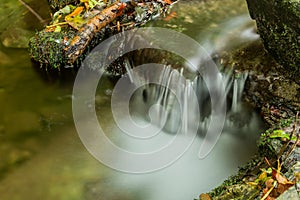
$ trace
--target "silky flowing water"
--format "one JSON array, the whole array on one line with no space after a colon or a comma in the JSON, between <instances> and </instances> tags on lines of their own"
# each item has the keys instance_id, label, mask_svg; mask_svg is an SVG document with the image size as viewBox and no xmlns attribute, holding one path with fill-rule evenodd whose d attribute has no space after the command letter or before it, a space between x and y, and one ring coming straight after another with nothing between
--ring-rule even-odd
<instances>
[{"instance_id":1,"label":"silky flowing water","mask_svg":"<svg viewBox=\"0 0 300 200\"><path fill-rule=\"evenodd\" d=\"M14 5L6 0L0 19L7 24L0 27L2 44L0 46L0 109L0 199L14 200L25 199L51 199L61 200L65 199L110 200L116 199L147 200L159 200L168 199L177 200L197 198L200 193L209 191L218 185L229 176L237 172L238 167L250 159L256 152L256 141L263 128L262 122L257 114L241 102L241 96L247 73L241 74L239 78L233 79L229 72L223 72L223 81L227 80L227 89L231 97L229 101L228 115L223 133L215 146L208 156L203 159L198 159L198 152L204 136L200 134L183 156L170 166L154 172L145 174L128 174L116 171L105 166L90 155L81 142L75 129L72 114L72 90L75 72L71 70L54 74L50 72L45 72L32 65L27 50L9 44L9 35L6 31L22 24L22 29L32 31L37 28L31 25L27 27L28 21L38 24L37 20L27 12L21 5ZM254 25L249 18L245 2L236 0L202 2L194 1L182 2L173 8L178 14L173 20L156 22L155 25L181 31L200 42L210 54L237 48L257 40L258 36L254 32ZM177 123L176 107L167 119L167 124L156 139L142 142L128 138L115 123L111 111L111 95L115 84L107 77L100 80L96 95L96 109L99 122L111 140L118 145L132 151L146 152L156 150L173 138ZM130 105L132 109L133 117L138 123L147 124L149 120L148 109L153 103L157 103L162 90L157 86L149 85L139 89L135 94ZM191 81L197 82L197 90L201 90L200 78L194 77ZM20 16L19 11L27 15L22 22L15 22ZM209 116L209 110L207 114L202 120L200 124L208 124ZM168 100L163 106L173 106ZM42 3L32 3L37 7L41 7ZM208 104L208 100L202 100L204 105ZM5 20L3 14L10 16ZM121 158L120 162L127 162ZM168 79L171 75L163 77Z\"/></svg>"}]
</instances>

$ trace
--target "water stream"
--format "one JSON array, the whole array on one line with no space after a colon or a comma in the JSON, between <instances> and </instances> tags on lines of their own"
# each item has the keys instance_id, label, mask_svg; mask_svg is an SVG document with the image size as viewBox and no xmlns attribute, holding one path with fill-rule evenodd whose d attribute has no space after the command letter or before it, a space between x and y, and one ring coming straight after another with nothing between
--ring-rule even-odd
<instances>
[{"instance_id":1,"label":"water stream","mask_svg":"<svg viewBox=\"0 0 300 200\"><path fill-rule=\"evenodd\" d=\"M153 129L163 121L167 122L162 130L150 140L136 140L129 137L114 122L111 110L111 97L115 84L109 77L104 77L99 83L96 96L96 109L99 122L112 142L130 151L146 152L155 150L166 144L173 139L177 130L186 127L199 117L200 131L189 149L175 162L171 165L155 172L143 174L127 174L110 169L91 156L82 144L74 127L71 108L73 83L75 74L73 70L68 71L69 75L61 74L59 79L32 66L26 49L13 48L0 45L0 108L0 199L18 200L22 199L93 200L112 200L116 199L145 200L159 200L168 199L177 200L197 198L200 193L209 191L218 185L229 176L237 172L239 166L246 162L256 151L256 140L259 134L264 128L258 115L242 102L241 98L247 73L236 72L229 70L223 70L222 77L227 95L227 116L224 130L215 146L208 156L203 159L198 158L199 148L203 141L207 127L210 121L210 101L206 86L201 77L195 75L183 84L186 92L181 91L186 107L182 113L178 111L178 103L167 89L157 85L146 85L135 92L130 103L132 118L139 124L148 124L151 119L147 113L154 103L160 105L151 115L154 119ZM225 0L223 1L210 1L205 4L198 1L189 1L178 4L173 8L177 13L177 17L170 21L158 21L155 25L179 30L200 42L205 48L209 54L216 55L220 52L239 47L244 44L257 40L258 36L253 32L254 26L247 13L246 3L238 0ZM183 71L165 66L165 74L158 74L164 81L173 82ZM187 94L190 89L195 89L201 115L197 117L194 112L193 102L187 100ZM158 109L171 107L165 115ZM26 20L37 21L34 17L27 16ZM22 27L31 31L37 27ZM181 117L189 119L185 121L179 121ZM0 27L1 34L7 29ZM18 6L11 11L23 9ZM7 1L8 8L13 7ZM119 158L121 163L127 161ZM140 80L147 80L143 76ZM128 124L125 118L123 123ZM103 147L103 151L108 150Z\"/></svg>"}]
</instances>

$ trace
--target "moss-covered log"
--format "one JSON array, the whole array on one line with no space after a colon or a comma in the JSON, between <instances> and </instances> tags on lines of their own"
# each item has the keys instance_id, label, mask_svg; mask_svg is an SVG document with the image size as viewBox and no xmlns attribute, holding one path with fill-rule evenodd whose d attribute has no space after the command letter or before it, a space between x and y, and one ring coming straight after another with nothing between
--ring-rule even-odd
<instances>
[{"instance_id":1,"label":"moss-covered log","mask_svg":"<svg viewBox=\"0 0 300 200\"><path fill-rule=\"evenodd\" d=\"M290 74L293 74L294 78L299 82L300 72L300 8L300 0L247 0L248 6L250 13L251 17L256 20L257 25L259 33L264 43L266 49L271 53L278 63L282 64L287 70L288 68Z\"/></svg>"},{"instance_id":2,"label":"moss-covered log","mask_svg":"<svg viewBox=\"0 0 300 200\"><path fill-rule=\"evenodd\" d=\"M52 21L45 29L39 32L30 40L29 47L30 54L33 59L43 65L47 65L53 68L57 68L65 66L73 66L80 63L87 53L94 47L102 41L112 35L121 31L139 27L159 16L164 16L170 7L177 0L171 1L162 0L142 1L144 0L129 1L125 3L120 3L117 1L107 1L108 3L98 0L100 1L92 1L94 5L86 4L91 2L76 2L79 4L73 5L68 5L54 13ZM61 3L63 1L56 1Z\"/></svg>"}]
</instances>

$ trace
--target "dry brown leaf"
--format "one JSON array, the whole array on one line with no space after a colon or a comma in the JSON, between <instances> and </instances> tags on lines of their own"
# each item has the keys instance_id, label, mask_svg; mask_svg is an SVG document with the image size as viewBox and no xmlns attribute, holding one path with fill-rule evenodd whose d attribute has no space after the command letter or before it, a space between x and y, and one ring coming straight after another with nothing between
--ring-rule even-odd
<instances>
[{"instance_id":1,"label":"dry brown leaf","mask_svg":"<svg viewBox=\"0 0 300 200\"><path fill-rule=\"evenodd\" d=\"M272 174L273 178L277 180L278 182L279 183L285 185L293 185L295 184L287 179L287 178L280 174L280 172L276 171L278 170L273 169Z\"/></svg>"}]
</instances>

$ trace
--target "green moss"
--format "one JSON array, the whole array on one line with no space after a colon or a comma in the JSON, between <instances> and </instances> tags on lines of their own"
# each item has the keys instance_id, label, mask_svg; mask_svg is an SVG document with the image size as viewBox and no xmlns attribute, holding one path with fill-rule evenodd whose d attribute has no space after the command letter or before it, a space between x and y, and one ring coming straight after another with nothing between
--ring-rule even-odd
<instances>
[{"instance_id":1,"label":"green moss","mask_svg":"<svg viewBox=\"0 0 300 200\"><path fill-rule=\"evenodd\" d=\"M261 161L261 157L255 157L245 165L239 168L239 170L238 174L230 177L226 180L218 187L212 190L209 194L210 196L215 197L219 197L217 198L213 198L216 199L233 199L231 198L237 199L245 197L244 191L245 192L243 185L244 183L244 177L250 174L250 172L254 170L258 165ZM257 194L258 196L258 192L253 188L252 189L248 188L249 195L252 196L253 194ZM240 190L238 189L237 185L241 186ZM253 191L251 193L250 189L251 190Z\"/></svg>"},{"instance_id":2,"label":"green moss","mask_svg":"<svg viewBox=\"0 0 300 200\"><path fill-rule=\"evenodd\" d=\"M76 33L72 31L64 32L53 32L39 31L34 37L30 39L29 45L29 49L31 57L35 60L41 63L52 66L53 68L57 68L61 66L66 64L66 60L67 60L64 55L64 49L66 46L65 38L73 38L75 34Z\"/></svg>"},{"instance_id":3,"label":"green moss","mask_svg":"<svg viewBox=\"0 0 300 200\"><path fill-rule=\"evenodd\" d=\"M226 193L218 197L212 198L215 200L233 200L231 199L238 200L252 200L259 196L260 191L257 189L256 189L249 185L245 184L240 184L236 185L233 185L229 187L226 188Z\"/></svg>"},{"instance_id":4,"label":"green moss","mask_svg":"<svg viewBox=\"0 0 300 200\"><path fill-rule=\"evenodd\" d=\"M74 4L74 5L79 3L81 1L79 0L48 0L49 3L51 8L56 11L57 10L58 10L69 4Z\"/></svg>"},{"instance_id":5,"label":"green moss","mask_svg":"<svg viewBox=\"0 0 300 200\"><path fill-rule=\"evenodd\" d=\"M263 41L266 48L273 56L277 61L279 63L289 70L290 74L294 77L294 79L299 81L300 73L300 37L299 39L300 29L299 23L300 19L300 1L296 0L284 0L280 1L272 0L247 0L249 11L252 18L256 20L259 33Z\"/></svg>"},{"instance_id":6,"label":"green moss","mask_svg":"<svg viewBox=\"0 0 300 200\"><path fill-rule=\"evenodd\" d=\"M252 186L247 186L246 182L251 182L251 177L257 177L261 171L260 169L267 166L264 160L265 156L269 161L273 161L277 160L277 156L283 146L281 142L280 138L273 138L269 137L274 133L275 127L262 133L260 138L258 142L259 153L250 161L245 165L239 168L238 174L230 177L226 180L221 185L210 192L209 195L213 197L214 200L239 199L253 199L259 196L259 189L251 187ZM286 120L282 121L283 125L290 126L293 120Z\"/></svg>"},{"instance_id":7,"label":"green moss","mask_svg":"<svg viewBox=\"0 0 300 200\"><path fill-rule=\"evenodd\" d=\"M281 122L279 124L280 128L282 128L289 127L293 121L293 119L283 119L279 121Z\"/></svg>"},{"instance_id":8,"label":"green moss","mask_svg":"<svg viewBox=\"0 0 300 200\"><path fill-rule=\"evenodd\" d=\"M283 0L282 3L282 5L288 9L290 13L291 13L296 16L300 18L300 1L298 0Z\"/></svg>"}]
</instances>

